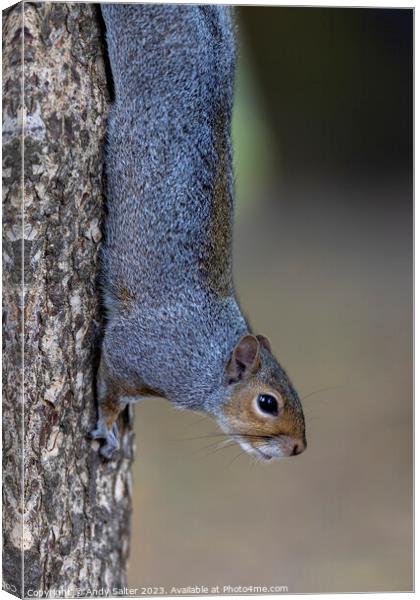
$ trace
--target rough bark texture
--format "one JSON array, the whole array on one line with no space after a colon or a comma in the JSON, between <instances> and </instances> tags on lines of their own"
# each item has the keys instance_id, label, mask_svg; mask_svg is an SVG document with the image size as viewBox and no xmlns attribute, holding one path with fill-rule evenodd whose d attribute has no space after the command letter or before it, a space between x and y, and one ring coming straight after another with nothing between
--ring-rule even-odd
<instances>
[{"instance_id":1,"label":"rough bark texture","mask_svg":"<svg viewBox=\"0 0 420 600\"><path fill-rule=\"evenodd\" d=\"M106 464L98 457L97 444L85 436L95 422L94 384L101 324L96 281L103 212L102 180L104 139L109 97L106 84L104 35L98 6L85 4L25 3L10 8L3 15L3 156L4 322L3 433L4 439L3 588L19 596L42 592L81 596L104 587L114 594L124 587L128 553L131 497L132 432L127 424L122 422L122 448L116 460Z\"/></svg>"}]
</instances>

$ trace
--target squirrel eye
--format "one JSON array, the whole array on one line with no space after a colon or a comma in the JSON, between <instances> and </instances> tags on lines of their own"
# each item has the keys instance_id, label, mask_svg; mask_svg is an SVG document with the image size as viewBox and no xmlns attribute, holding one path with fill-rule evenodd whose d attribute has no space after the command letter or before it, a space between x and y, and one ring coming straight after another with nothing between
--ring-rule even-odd
<instances>
[{"instance_id":1,"label":"squirrel eye","mask_svg":"<svg viewBox=\"0 0 420 600\"><path fill-rule=\"evenodd\" d=\"M273 416L278 416L278 404L277 400L274 396L267 394L260 394L257 400L258 406L262 412L269 414Z\"/></svg>"}]
</instances>

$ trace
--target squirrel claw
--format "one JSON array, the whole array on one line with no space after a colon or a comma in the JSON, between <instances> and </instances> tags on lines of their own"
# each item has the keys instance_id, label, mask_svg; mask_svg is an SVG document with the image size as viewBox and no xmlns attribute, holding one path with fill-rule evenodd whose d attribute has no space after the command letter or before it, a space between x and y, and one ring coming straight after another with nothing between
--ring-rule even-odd
<instances>
[{"instance_id":1,"label":"squirrel claw","mask_svg":"<svg viewBox=\"0 0 420 600\"><path fill-rule=\"evenodd\" d=\"M106 428L103 424L99 423L98 424L97 428L89 432L89 437L94 440L104 440L104 442L101 446L99 450L100 455L108 460L111 459L116 450L118 450L120 446L119 441L119 436L118 429L115 423L111 431Z\"/></svg>"},{"instance_id":2,"label":"squirrel claw","mask_svg":"<svg viewBox=\"0 0 420 600\"><path fill-rule=\"evenodd\" d=\"M88 433L88 437L93 440L104 439L106 439L106 436L108 432L104 428L100 427L96 427L98 428L92 430Z\"/></svg>"},{"instance_id":3,"label":"squirrel claw","mask_svg":"<svg viewBox=\"0 0 420 600\"><path fill-rule=\"evenodd\" d=\"M112 440L107 440L106 443L101 446L99 452L101 456L108 460L110 460L113 456L115 452L119 449L119 442L115 438L111 441Z\"/></svg>"}]
</instances>

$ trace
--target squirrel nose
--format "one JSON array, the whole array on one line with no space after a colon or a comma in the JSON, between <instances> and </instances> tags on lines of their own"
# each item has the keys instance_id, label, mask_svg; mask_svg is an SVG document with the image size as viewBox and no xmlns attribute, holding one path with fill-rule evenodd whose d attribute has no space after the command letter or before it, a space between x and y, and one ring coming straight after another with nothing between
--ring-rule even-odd
<instances>
[{"instance_id":1,"label":"squirrel nose","mask_svg":"<svg viewBox=\"0 0 420 600\"><path fill-rule=\"evenodd\" d=\"M291 454L292 456L301 454L306 448L306 442L302 442L300 441L296 443L295 443L292 450Z\"/></svg>"}]
</instances>

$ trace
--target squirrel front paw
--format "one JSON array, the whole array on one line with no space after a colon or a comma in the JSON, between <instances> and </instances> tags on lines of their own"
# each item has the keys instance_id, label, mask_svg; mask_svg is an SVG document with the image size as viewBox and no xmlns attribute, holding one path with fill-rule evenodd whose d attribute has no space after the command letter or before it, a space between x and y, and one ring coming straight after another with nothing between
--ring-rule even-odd
<instances>
[{"instance_id":1,"label":"squirrel front paw","mask_svg":"<svg viewBox=\"0 0 420 600\"><path fill-rule=\"evenodd\" d=\"M118 427L115 423L110 431L102 421L98 421L96 429L92 430L89 435L91 439L98 440L103 440L99 450L100 455L109 460L111 459L114 453L120 448Z\"/></svg>"}]
</instances>

